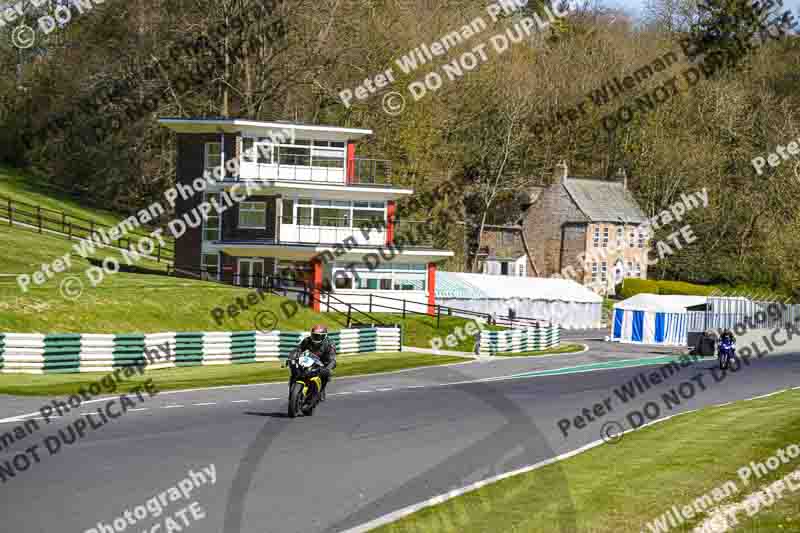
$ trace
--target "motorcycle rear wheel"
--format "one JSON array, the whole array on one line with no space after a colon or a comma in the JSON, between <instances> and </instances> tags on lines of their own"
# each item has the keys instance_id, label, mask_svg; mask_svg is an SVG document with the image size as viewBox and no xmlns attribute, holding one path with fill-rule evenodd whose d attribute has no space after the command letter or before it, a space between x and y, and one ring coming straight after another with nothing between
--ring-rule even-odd
<instances>
[{"instance_id":1,"label":"motorcycle rear wheel","mask_svg":"<svg viewBox=\"0 0 800 533\"><path fill-rule=\"evenodd\" d=\"M305 396L303 392L303 383L294 383L290 389L288 409L288 415L291 419L297 417L301 412L303 403L305 402Z\"/></svg>"}]
</instances>

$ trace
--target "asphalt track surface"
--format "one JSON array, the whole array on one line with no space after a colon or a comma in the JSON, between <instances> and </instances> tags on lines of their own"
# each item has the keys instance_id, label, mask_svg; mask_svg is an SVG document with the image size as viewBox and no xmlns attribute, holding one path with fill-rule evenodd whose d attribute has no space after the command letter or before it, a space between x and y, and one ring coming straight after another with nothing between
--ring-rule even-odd
<instances>
[{"instance_id":1,"label":"asphalt track surface","mask_svg":"<svg viewBox=\"0 0 800 533\"><path fill-rule=\"evenodd\" d=\"M169 504L160 518L149 516L123 530L142 533L194 500L205 510L205 517L174 531L241 533L342 531L455 488L561 454L600 439L602 425L616 421L629 430L625 415L651 401L661 406L661 417L701 407L749 398L800 385L800 350L787 348L715 380L711 373L716 361L707 359L685 368L625 404L613 391L643 372L656 371L662 364L623 368L602 368L587 372L538 376L523 375L528 372L640 358L660 359L676 350L586 341L590 349L585 353L467 363L363 377L336 379L329 388L328 399L312 418L286 419L286 384L265 384L194 391L162 393L55 454L41 453L41 461L0 485L0 512L3 532L84 532L112 520L187 477L187 472L215 464L217 483L196 488L189 499ZM69 415L56 420L0 452L0 464L75 420ZM608 398L611 412L563 435L557 421L577 416ZM41 398L3 397L0 418L34 412L48 400ZM546 487L562 505L563 520L552 530L571 531L569 487ZM660 395L688 381L696 384L694 394L667 410ZM19 422L0 422L0 431L9 431ZM705 391L689 378L702 374ZM91 412L101 404L89 404L76 411Z\"/></svg>"}]
</instances>

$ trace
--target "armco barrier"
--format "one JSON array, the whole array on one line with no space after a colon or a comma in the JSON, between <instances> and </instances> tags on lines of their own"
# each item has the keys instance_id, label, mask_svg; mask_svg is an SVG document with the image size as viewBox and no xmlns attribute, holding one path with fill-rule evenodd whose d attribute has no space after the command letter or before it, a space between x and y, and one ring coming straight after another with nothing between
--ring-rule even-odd
<instances>
[{"instance_id":1,"label":"armco barrier","mask_svg":"<svg viewBox=\"0 0 800 533\"><path fill-rule=\"evenodd\" d=\"M482 331L480 335L479 354L485 354L506 353L504 352L516 353L549 349L560 345L560 328L556 325L497 331Z\"/></svg>"},{"instance_id":2,"label":"armco barrier","mask_svg":"<svg viewBox=\"0 0 800 533\"><path fill-rule=\"evenodd\" d=\"M148 334L58 334L51 335L8 333L0 334L0 369L6 373L38 373L108 372L121 367L145 365L150 369L204 365L234 364L273 361L286 357L308 333L277 331L268 332L171 332ZM340 353L395 352L401 349L400 328L372 328L339 330L328 335Z\"/></svg>"}]
</instances>

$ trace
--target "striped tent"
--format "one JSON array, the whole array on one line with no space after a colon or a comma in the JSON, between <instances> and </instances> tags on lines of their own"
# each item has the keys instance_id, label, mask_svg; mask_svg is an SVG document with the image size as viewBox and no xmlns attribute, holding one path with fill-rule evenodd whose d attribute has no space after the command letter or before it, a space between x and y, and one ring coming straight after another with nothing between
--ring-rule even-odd
<instances>
[{"instance_id":1,"label":"striped tent","mask_svg":"<svg viewBox=\"0 0 800 533\"><path fill-rule=\"evenodd\" d=\"M687 346L688 319L687 308L706 303L706 297L698 296L666 295L658 295L641 293L614 305L613 319L611 327L612 331L612 340L617 342L681 346Z\"/></svg>"}]
</instances>

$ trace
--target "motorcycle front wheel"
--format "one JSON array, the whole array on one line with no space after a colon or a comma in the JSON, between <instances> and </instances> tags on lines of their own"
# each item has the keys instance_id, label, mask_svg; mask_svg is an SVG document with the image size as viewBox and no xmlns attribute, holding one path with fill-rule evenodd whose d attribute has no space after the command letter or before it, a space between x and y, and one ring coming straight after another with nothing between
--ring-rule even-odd
<instances>
[{"instance_id":1,"label":"motorcycle front wheel","mask_svg":"<svg viewBox=\"0 0 800 533\"><path fill-rule=\"evenodd\" d=\"M302 406L305 401L305 396L303 392L303 383L294 383L290 389L288 409L288 415L290 418L294 418L300 414Z\"/></svg>"}]
</instances>

